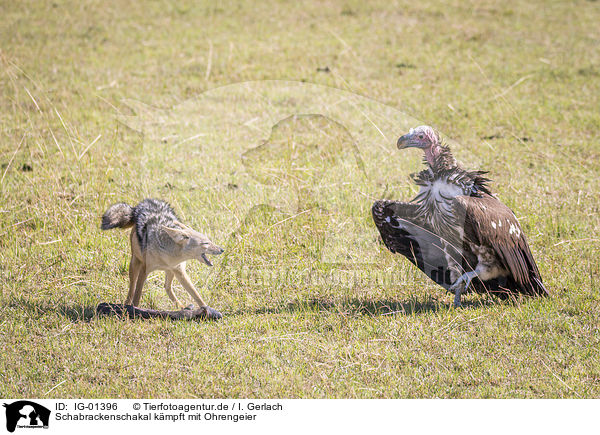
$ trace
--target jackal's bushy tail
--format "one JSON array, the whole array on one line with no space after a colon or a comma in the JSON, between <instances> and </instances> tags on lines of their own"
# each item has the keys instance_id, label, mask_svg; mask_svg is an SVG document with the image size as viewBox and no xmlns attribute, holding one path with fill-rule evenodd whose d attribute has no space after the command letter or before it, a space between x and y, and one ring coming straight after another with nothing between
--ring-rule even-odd
<instances>
[{"instance_id":1,"label":"jackal's bushy tail","mask_svg":"<svg viewBox=\"0 0 600 435\"><path fill-rule=\"evenodd\" d=\"M132 226L134 223L134 215L133 217L134 208L125 203L117 203L108 208L102 217L101 229L106 230L116 228L126 228Z\"/></svg>"}]
</instances>

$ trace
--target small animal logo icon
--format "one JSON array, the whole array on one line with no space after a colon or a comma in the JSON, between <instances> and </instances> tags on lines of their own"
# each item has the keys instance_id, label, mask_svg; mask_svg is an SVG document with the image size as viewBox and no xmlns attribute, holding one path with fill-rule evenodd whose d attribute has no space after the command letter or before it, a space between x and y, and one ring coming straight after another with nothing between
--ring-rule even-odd
<instances>
[{"instance_id":1,"label":"small animal logo icon","mask_svg":"<svg viewBox=\"0 0 600 435\"><path fill-rule=\"evenodd\" d=\"M51 411L45 407L34 402L25 400L21 400L8 404L2 404L6 409L6 427L8 432L14 432L17 427L22 428L48 428Z\"/></svg>"}]
</instances>

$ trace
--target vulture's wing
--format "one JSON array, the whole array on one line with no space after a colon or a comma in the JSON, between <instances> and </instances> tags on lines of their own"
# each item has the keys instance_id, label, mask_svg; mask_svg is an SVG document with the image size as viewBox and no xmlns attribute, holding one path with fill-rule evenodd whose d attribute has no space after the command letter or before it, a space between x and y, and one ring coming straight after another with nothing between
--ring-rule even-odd
<instances>
[{"instance_id":1,"label":"vulture's wing","mask_svg":"<svg viewBox=\"0 0 600 435\"><path fill-rule=\"evenodd\" d=\"M383 242L391 252L402 254L430 278L438 284L447 289L453 284L450 280L448 267L447 252L451 248L438 236L434 234L428 226L418 218L417 210L418 204L384 200L374 202L372 209L373 220L381 235ZM455 256L461 254L455 253L450 253Z\"/></svg>"},{"instance_id":2,"label":"vulture's wing","mask_svg":"<svg viewBox=\"0 0 600 435\"><path fill-rule=\"evenodd\" d=\"M549 293L542 283L540 274L523 232L514 214L508 207L492 196L485 194L480 197L457 196L454 200L454 215L459 219L464 219L464 236L471 243L493 249L502 266L508 270L516 284L518 291L530 295L544 295Z\"/></svg>"}]
</instances>

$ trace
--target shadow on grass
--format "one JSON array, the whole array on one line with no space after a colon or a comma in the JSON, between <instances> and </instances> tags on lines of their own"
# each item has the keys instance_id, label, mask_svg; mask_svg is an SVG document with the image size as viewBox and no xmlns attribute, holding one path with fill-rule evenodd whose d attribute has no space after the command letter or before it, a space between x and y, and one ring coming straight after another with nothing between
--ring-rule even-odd
<instances>
[{"instance_id":1,"label":"shadow on grass","mask_svg":"<svg viewBox=\"0 0 600 435\"><path fill-rule=\"evenodd\" d=\"M284 306L265 307L247 311L239 310L224 315L233 316L246 315L250 313L257 314L270 314L316 312L329 312L334 314L377 317L384 316L403 315L407 316L424 314L453 309L453 304L443 302L431 297L427 297L422 300L416 298L405 301L382 300L374 301L357 298L339 301L333 301L322 298L312 298L308 300L300 300L288 303ZM96 316L96 306L90 307L61 305L50 309L74 322L88 322ZM490 298L462 302L462 309L488 307L501 303Z\"/></svg>"},{"instance_id":2,"label":"shadow on grass","mask_svg":"<svg viewBox=\"0 0 600 435\"><path fill-rule=\"evenodd\" d=\"M153 319L163 320L206 322L220 319L221 314L215 310L209 308L207 315L207 310L199 309L175 311L136 307L132 310L119 304L112 304L104 303L97 305L70 305L65 303L52 305L45 302L39 302L19 298L14 300L8 305L14 308L17 308L26 313L28 317L34 317L38 318L47 315L57 315L69 319L72 323L84 322L88 322L98 317L109 317L143 321L147 321ZM99 311L100 305L104 305L103 310ZM134 315L131 313L135 311Z\"/></svg>"},{"instance_id":3,"label":"shadow on grass","mask_svg":"<svg viewBox=\"0 0 600 435\"><path fill-rule=\"evenodd\" d=\"M335 301L324 298L313 298L295 301L282 306L259 308L252 311L256 314L267 314L309 312L324 312L338 313L344 315L364 315L373 317L395 315L415 315L424 314L452 309L453 304L440 301L432 297L428 297L421 299L415 297L405 301L389 300L371 300L356 298ZM462 309L476 308L493 306L500 302L490 298L479 298L472 301L463 301ZM236 311L231 315L241 315L243 311Z\"/></svg>"},{"instance_id":4,"label":"shadow on grass","mask_svg":"<svg viewBox=\"0 0 600 435\"><path fill-rule=\"evenodd\" d=\"M31 316L41 316L51 314L56 314L67 318L73 322L88 322L96 316L96 306L82 305L72 305L61 303L53 305L46 302L40 302L19 298L18 300L14 300L8 305L10 306L21 309L26 312Z\"/></svg>"},{"instance_id":5,"label":"shadow on grass","mask_svg":"<svg viewBox=\"0 0 600 435\"><path fill-rule=\"evenodd\" d=\"M412 297L405 301L393 300L371 300L363 298L351 298L336 300L325 296L296 300L290 303L252 309L240 309L230 312L224 311L225 317L253 314L314 313L321 313L325 312L349 316L368 316L372 317L402 315L406 316L433 313L452 309L452 303L443 302L432 296L427 296L423 298ZM75 322L88 322L97 317L96 306L68 304L64 303L53 305L19 298L18 302L15 300L8 305L22 309L32 316L40 316L50 314L56 314ZM462 302L462 309L489 307L499 304L511 304L517 301L500 301L490 297L483 297Z\"/></svg>"}]
</instances>

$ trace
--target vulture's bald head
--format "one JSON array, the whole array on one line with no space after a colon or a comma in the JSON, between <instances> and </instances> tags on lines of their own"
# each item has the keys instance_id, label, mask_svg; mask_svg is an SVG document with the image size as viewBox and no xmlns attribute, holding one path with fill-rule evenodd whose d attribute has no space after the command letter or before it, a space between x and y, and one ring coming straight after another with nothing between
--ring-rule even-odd
<instances>
[{"instance_id":1,"label":"vulture's bald head","mask_svg":"<svg viewBox=\"0 0 600 435\"><path fill-rule=\"evenodd\" d=\"M431 126L423 125L412 129L406 134L400 137L397 142L398 149L403 149L412 147L422 149L428 162L433 165L433 157L436 155L441 144L441 140L439 134Z\"/></svg>"},{"instance_id":2,"label":"vulture's bald head","mask_svg":"<svg viewBox=\"0 0 600 435\"><path fill-rule=\"evenodd\" d=\"M422 125L412 129L406 134L402 136L398 139L397 145L399 149L414 147L422 149L426 149L440 144L440 138L438 133L431 127L426 125Z\"/></svg>"}]
</instances>

